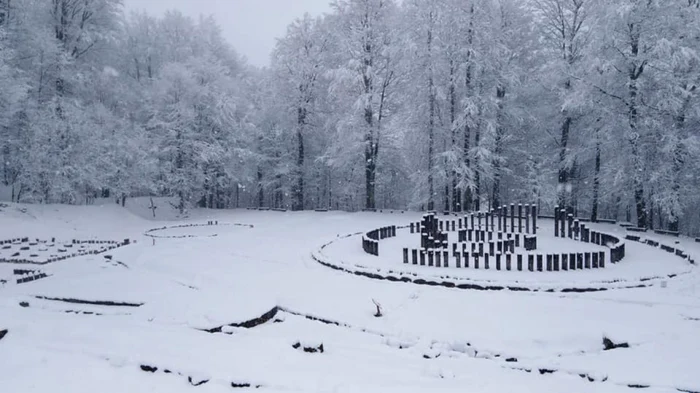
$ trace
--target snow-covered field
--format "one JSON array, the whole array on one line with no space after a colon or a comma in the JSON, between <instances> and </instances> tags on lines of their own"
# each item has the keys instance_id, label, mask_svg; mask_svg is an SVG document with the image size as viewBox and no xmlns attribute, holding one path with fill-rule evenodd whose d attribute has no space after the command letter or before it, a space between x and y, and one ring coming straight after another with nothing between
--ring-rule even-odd
<instances>
[{"instance_id":1,"label":"snow-covered field","mask_svg":"<svg viewBox=\"0 0 700 393\"><path fill-rule=\"evenodd\" d=\"M133 200L126 209L108 203L91 207L8 205L0 208L0 240L22 237L52 239L61 245L74 239L130 240L133 244L98 255L86 255L37 267L49 277L16 285L13 270L27 266L0 263L0 332L8 330L0 342L0 391L4 393L47 392L220 392L236 389L276 392L618 392L643 387L652 392L700 392L700 276L694 266L656 248L628 241L627 257L619 264L602 270L549 273L479 271L403 266L400 248L419 240L402 230L397 238L382 240L380 258L363 254L359 237L343 236L387 225L405 225L420 218L418 213L381 213L221 211L195 210L180 219L161 199L154 219L144 200ZM590 293L479 291L376 280L330 269L311 258L320 254L337 263L383 270L400 270L427 277L454 276L462 279L550 287L619 281L633 282L654 275L643 287ZM679 240L692 257L700 256L700 245L687 238ZM542 219L539 242L548 242L551 222ZM603 338L630 346L604 351ZM376 319L373 299L382 305L384 316ZM649 234L672 246L677 239ZM602 225L609 232L625 233L615 226ZM245 326L270 319L252 329Z\"/></svg>"}]
</instances>

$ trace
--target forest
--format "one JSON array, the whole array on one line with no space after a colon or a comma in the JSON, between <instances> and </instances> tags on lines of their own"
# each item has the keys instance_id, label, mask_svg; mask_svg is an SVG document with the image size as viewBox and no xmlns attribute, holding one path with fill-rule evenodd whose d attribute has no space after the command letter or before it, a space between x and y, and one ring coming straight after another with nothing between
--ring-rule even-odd
<instances>
[{"instance_id":1,"label":"forest","mask_svg":"<svg viewBox=\"0 0 700 393\"><path fill-rule=\"evenodd\" d=\"M216 208L261 207L292 209L403 209L460 211L483 210L509 203L537 203L544 214L556 205L573 209L580 218L625 220L640 227L665 229L690 234L700 234L700 0L345 0L334 0L327 15L297 19L279 39L267 68L250 65L224 38L213 16L189 17L175 10L158 17L125 10L121 0L0 0L0 195L15 203L91 204L98 198L110 198L120 204L135 196L172 196L181 212L194 207Z\"/></svg>"}]
</instances>

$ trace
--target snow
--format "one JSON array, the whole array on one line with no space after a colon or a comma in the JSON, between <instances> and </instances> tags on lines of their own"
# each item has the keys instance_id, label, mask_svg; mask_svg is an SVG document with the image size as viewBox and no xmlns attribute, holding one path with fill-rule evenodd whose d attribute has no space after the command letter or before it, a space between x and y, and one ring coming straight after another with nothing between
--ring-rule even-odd
<instances>
[{"instance_id":1,"label":"snow","mask_svg":"<svg viewBox=\"0 0 700 393\"><path fill-rule=\"evenodd\" d=\"M645 385L652 392L700 391L700 378L696 371L700 355L700 280L696 268L681 259L649 246L627 241L628 255L620 264L593 271L544 273L443 269L402 265L400 246L419 240L401 229L397 237L380 241L380 258L363 254L359 236L343 237L388 225L404 225L419 218L419 213L276 212L191 210L184 220L161 199L155 220L145 200L124 208L108 203L90 207L10 205L0 212L0 239L28 236L34 238L132 240L134 244L111 251L112 262L99 255L87 255L37 267L50 276L27 284L0 284L0 330L9 329L0 343L0 377L3 392L97 392L152 391L156 392L231 391L231 384L249 384L264 392L428 392L439 391L608 392L629 391L628 385ZM311 257L320 253L337 263L370 269L407 270L428 277L449 275L465 280L511 283L547 288L622 280L632 282L648 275L680 274L674 278L652 281L648 287L589 293L477 291L389 282L356 276L321 265ZM274 318L253 328L224 327L221 334L203 330L254 321L277 306ZM538 243L555 250L558 243L548 236L550 221L541 219ZM144 235L149 229L201 223L204 225L163 230L159 235L195 236L183 238L152 238ZM70 303L36 297L136 303L132 306ZM602 337L629 344L631 348L603 351ZM700 255L700 244L680 238L687 252ZM0 264L0 278L11 276L16 265ZM324 353L308 353L293 347L298 342L303 347L324 347ZM384 316L376 319L373 298L381 304ZM142 365L159 368L153 373L140 370ZM620 231L614 225L602 225L609 232ZM653 235L672 245L674 238ZM195 383L209 380L195 389L187 377ZM221 225L205 225L213 219Z\"/></svg>"}]
</instances>

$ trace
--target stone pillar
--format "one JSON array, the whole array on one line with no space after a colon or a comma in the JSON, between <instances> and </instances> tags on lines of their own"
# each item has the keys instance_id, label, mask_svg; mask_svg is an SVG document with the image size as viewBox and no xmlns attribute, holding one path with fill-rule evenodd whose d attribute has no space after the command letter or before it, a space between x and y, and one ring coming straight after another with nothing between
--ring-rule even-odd
<instances>
[{"instance_id":1,"label":"stone pillar","mask_svg":"<svg viewBox=\"0 0 700 393\"><path fill-rule=\"evenodd\" d=\"M568 254L565 253L561 255L561 269L564 271L568 271L569 264L568 259Z\"/></svg>"},{"instance_id":2,"label":"stone pillar","mask_svg":"<svg viewBox=\"0 0 700 393\"><path fill-rule=\"evenodd\" d=\"M435 267L442 267L441 260L441 252L439 251L435 251Z\"/></svg>"},{"instance_id":3,"label":"stone pillar","mask_svg":"<svg viewBox=\"0 0 700 393\"><path fill-rule=\"evenodd\" d=\"M570 254L570 256L571 258L576 257L577 259L577 268L578 270L582 270L584 267L584 258L582 253L577 253L579 254Z\"/></svg>"},{"instance_id":4,"label":"stone pillar","mask_svg":"<svg viewBox=\"0 0 700 393\"><path fill-rule=\"evenodd\" d=\"M558 254L554 254L553 257L553 269L556 273L557 272L560 270L560 255Z\"/></svg>"},{"instance_id":5,"label":"stone pillar","mask_svg":"<svg viewBox=\"0 0 700 393\"><path fill-rule=\"evenodd\" d=\"M418 253L416 249L412 249L412 259L413 265L417 265L418 263Z\"/></svg>"},{"instance_id":6,"label":"stone pillar","mask_svg":"<svg viewBox=\"0 0 700 393\"><path fill-rule=\"evenodd\" d=\"M489 254L484 254L484 268L489 271L490 265L489 266L490 258Z\"/></svg>"},{"instance_id":7,"label":"stone pillar","mask_svg":"<svg viewBox=\"0 0 700 393\"><path fill-rule=\"evenodd\" d=\"M428 253L428 265L429 267L433 267L434 265L434 254L435 254L433 250L429 250Z\"/></svg>"},{"instance_id":8,"label":"stone pillar","mask_svg":"<svg viewBox=\"0 0 700 393\"><path fill-rule=\"evenodd\" d=\"M449 252L447 251L443 251L443 266L446 268L450 267L449 266Z\"/></svg>"},{"instance_id":9,"label":"stone pillar","mask_svg":"<svg viewBox=\"0 0 700 393\"><path fill-rule=\"evenodd\" d=\"M511 271L512 269L512 254L505 254L505 259L506 269L507 271Z\"/></svg>"},{"instance_id":10,"label":"stone pillar","mask_svg":"<svg viewBox=\"0 0 700 393\"><path fill-rule=\"evenodd\" d=\"M542 272L543 270L543 255L541 254L537 254L537 270L538 272Z\"/></svg>"},{"instance_id":11,"label":"stone pillar","mask_svg":"<svg viewBox=\"0 0 700 393\"><path fill-rule=\"evenodd\" d=\"M403 248L403 258L404 264L408 264L409 262L409 255L408 248Z\"/></svg>"},{"instance_id":12,"label":"stone pillar","mask_svg":"<svg viewBox=\"0 0 700 393\"><path fill-rule=\"evenodd\" d=\"M502 254L497 254L495 255L496 263L496 270L499 271L501 270L501 260Z\"/></svg>"},{"instance_id":13,"label":"stone pillar","mask_svg":"<svg viewBox=\"0 0 700 393\"><path fill-rule=\"evenodd\" d=\"M528 254L528 269L531 273L532 272L534 271L534 262L535 258L534 255L530 254L529 256Z\"/></svg>"},{"instance_id":14,"label":"stone pillar","mask_svg":"<svg viewBox=\"0 0 700 393\"><path fill-rule=\"evenodd\" d=\"M546 269L549 273L550 272L553 270L553 255L551 254L547 254L546 257Z\"/></svg>"},{"instance_id":15,"label":"stone pillar","mask_svg":"<svg viewBox=\"0 0 700 393\"><path fill-rule=\"evenodd\" d=\"M461 268L461 255L460 253L456 253L454 254L456 263L456 268Z\"/></svg>"},{"instance_id":16,"label":"stone pillar","mask_svg":"<svg viewBox=\"0 0 700 393\"><path fill-rule=\"evenodd\" d=\"M554 209L554 235L555 237L559 237L559 207L557 204Z\"/></svg>"},{"instance_id":17,"label":"stone pillar","mask_svg":"<svg viewBox=\"0 0 700 393\"><path fill-rule=\"evenodd\" d=\"M474 267L475 269L479 269L479 256L480 255L477 254L473 255L474 261Z\"/></svg>"},{"instance_id":18,"label":"stone pillar","mask_svg":"<svg viewBox=\"0 0 700 393\"><path fill-rule=\"evenodd\" d=\"M470 262L469 264L469 260L470 256L469 253L465 252L463 252L463 256L464 266L465 268L469 268Z\"/></svg>"}]
</instances>

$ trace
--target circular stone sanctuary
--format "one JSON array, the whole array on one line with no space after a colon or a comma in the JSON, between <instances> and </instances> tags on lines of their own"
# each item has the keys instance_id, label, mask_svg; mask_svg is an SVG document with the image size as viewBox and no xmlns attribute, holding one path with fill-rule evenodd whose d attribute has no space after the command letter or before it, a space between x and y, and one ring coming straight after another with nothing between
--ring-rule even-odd
<instances>
[{"instance_id":1,"label":"circular stone sanctuary","mask_svg":"<svg viewBox=\"0 0 700 393\"><path fill-rule=\"evenodd\" d=\"M360 234L350 235L327 244L314 254L314 258L323 265L357 275L378 279L472 289L547 291L592 291L649 286L690 271L689 264L694 263L683 250L634 234L623 235L615 232L620 228L609 224L592 223L556 206L553 216L538 215L538 207L533 204L512 204L489 211L456 215L447 213L442 217L434 212L424 214L421 219L404 226L386 226L361 234L362 252L357 254L357 243L348 241ZM552 231L539 231L538 224L548 227Z\"/></svg>"}]
</instances>

